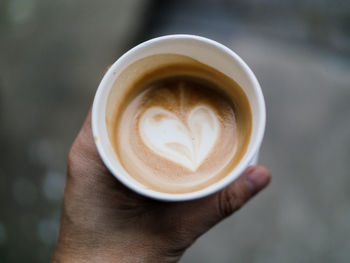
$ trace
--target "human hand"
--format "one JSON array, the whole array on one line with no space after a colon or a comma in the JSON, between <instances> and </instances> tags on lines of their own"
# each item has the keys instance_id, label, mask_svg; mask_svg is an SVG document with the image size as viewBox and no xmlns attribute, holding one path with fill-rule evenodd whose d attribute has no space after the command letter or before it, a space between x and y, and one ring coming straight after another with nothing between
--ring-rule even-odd
<instances>
[{"instance_id":1,"label":"human hand","mask_svg":"<svg viewBox=\"0 0 350 263\"><path fill-rule=\"evenodd\" d=\"M220 192L198 200L182 202L163 202L150 199L137 194L127 188L114 178L102 162L94 143L91 128L91 110L83 126L73 144L68 156L68 165L60 232L52 263L85 262L177 262L185 251L197 238L223 219L239 209L253 196L269 184L270 174L266 168L259 166L251 166L236 180Z\"/></svg>"}]
</instances>

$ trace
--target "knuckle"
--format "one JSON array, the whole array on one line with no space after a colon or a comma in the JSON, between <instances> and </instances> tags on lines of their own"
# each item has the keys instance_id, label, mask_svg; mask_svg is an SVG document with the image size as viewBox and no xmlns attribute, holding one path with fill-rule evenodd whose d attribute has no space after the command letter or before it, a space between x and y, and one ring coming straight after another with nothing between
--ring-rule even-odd
<instances>
[{"instance_id":1,"label":"knuckle","mask_svg":"<svg viewBox=\"0 0 350 263\"><path fill-rule=\"evenodd\" d=\"M75 159L74 154L73 146L72 145L68 152L67 157L67 166L70 167L74 162L74 157Z\"/></svg>"},{"instance_id":2,"label":"knuckle","mask_svg":"<svg viewBox=\"0 0 350 263\"><path fill-rule=\"evenodd\" d=\"M67 155L67 175L70 177L75 176L73 175L79 174L78 171L80 166L79 155L76 143L76 140L72 145Z\"/></svg>"},{"instance_id":3,"label":"knuckle","mask_svg":"<svg viewBox=\"0 0 350 263\"><path fill-rule=\"evenodd\" d=\"M218 203L219 213L222 218L228 217L229 216L234 212L238 210L245 204L245 200L244 195L238 193L234 191L230 191L227 189L225 189L219 193L218 198Z\"/></svg>"},{"instance_id":4,"label":"knuckle","mask_svg":"<svg viewBox=\"0 0 350 263\"><path fill-rule=\"evenodd\" d=\"M233 213L232 201L234 198L232 194L228 194L228 192L225 188L223 191L219 193L218 200L219 215L224 218L227 217Z\"/></svg>"},{"instance_id":5,"label":"knuckle","mask_svg":"<svg viewBox=\"0 0 350 263\"><path fill-rule=\"evenodd\" d=\"M68 152L67 157L67 166L70 167L76 162L76 149L75 142L74 142Z\"/></svg>"}]
</instances>

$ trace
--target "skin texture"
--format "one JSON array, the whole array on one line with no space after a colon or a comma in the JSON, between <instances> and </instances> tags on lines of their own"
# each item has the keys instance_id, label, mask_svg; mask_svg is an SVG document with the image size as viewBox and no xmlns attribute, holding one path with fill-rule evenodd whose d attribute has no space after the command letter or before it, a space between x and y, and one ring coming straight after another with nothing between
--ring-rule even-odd
<instances>
[{"instance_id":1,"label":"skin texture","mask_svg":"<svg viewBox=\"0 0 350 263\"><path fill-rule=\"evenodd\" d=\"M91 128L91 110L69 152L67 164L67 174L60 231L52 263L85 262L177 262L188 247L200 236L219 222L239 209L253 196L269 184L270 174L266 168L259 166L251 166L234 182L226 188L216 194L194 201L168 203L154 200L136 194L119 183L107 169L100 158L94 143Z\"/></svg>"}]
</instances>

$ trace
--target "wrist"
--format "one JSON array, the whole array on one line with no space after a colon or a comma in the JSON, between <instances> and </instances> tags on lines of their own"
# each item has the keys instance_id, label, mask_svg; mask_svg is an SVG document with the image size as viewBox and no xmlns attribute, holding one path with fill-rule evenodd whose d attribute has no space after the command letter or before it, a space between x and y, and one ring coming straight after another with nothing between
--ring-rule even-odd
<instances>
[{"instance_id":1,"label":"wrist","mask_svg":"<svg viewBox=\"0 0 350 263\"><path fill-rule=\"evenodd\" d=\"M160 240L154 240L136 235L128 236L122 233L117 234L113 232L113 236L93 233L90 237L86 236L74 237L73 232L69 234L65 231L61 231L53 257L51 263L85 263L94 262L117 263L135 263L140 262L144 263L163 262L167 263L178 262L184 251L173 251L163 244L167 243Z\"/></svg>"},{"instance_id":2,"label":"wrist","mask_svg":"<svg viewBox=\"0 0 350 263\"><path fill-rule=\"evenodd\" d=\"M81 251L59 250L61 249L56 250L54 254L52 259L52 263L85 263L94 262L117 263L134 263L141 262L145 263L152 262L177 262L180 258L171 258L158 255L154 252L145 250L141 251L137 250L128 250L117 248L113 249L108 249L101 251Z\"/></svg>"},{"instance_id":3,"label":"wrist","mask_svg":"<svg viewBox=\"0 0 350 263\"><path fill-rule=\"evenodd\" d=\"M145 248L140 249L126 248L122 248L115 247L113 248L109 248L98 250L93 249L88 251L84 249L85 250L76 250L68 249L56 248L52 259L52 263L83 263L94 262L117 263L121 262L126 263L134 263L141 262L145 263L162 262L168 262L166 263L176 262L180 259L181 255L177 256L178 255L165 255L151 249Z\"/></svg>"}]
</instances>

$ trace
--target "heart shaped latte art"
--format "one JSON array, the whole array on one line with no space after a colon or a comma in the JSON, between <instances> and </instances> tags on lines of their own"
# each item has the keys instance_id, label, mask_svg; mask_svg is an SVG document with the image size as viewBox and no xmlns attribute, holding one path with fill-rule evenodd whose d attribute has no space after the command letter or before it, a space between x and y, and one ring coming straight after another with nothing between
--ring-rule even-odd
<instances>
[{"instance_id":1,"label":"heart shaped latte art","mask_svg":"<svg viewBox=\"0 0 350 263\"><path fill-rule=\"evenodd\" d=\"M141 137L146 146L156 154L171 161L189 169L195 172L211 151L215 144L219 135L220 128L216 114L208 107L204 105L199 105L192 108L187 117L186 123L184 123L173 113L161 107L152 107L146 110L142 115L139 122L139 129Z\"/></svg>"}]
</instances>

